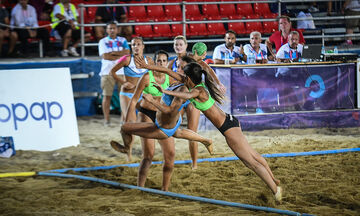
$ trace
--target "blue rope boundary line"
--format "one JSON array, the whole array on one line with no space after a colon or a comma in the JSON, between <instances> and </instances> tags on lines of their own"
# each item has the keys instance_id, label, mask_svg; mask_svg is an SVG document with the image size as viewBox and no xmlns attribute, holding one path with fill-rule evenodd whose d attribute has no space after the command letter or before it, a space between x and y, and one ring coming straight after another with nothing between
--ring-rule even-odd
<instances>
[{"instance_id":1,"label":"blue rope boundary line","mask_svg":"<svg viewBox=\"0 0 360 216\"><path fill-rule=\"evenodd\" d=\"M266 154L262 154L262 156L266 158L283 157L309 156L321 155L328 154L334 154L352 152L356 152L360 151L360 148L351 148L350 149L346 149L324 150L320 151L302 152L282 153ZM104 170L111 169L119 167L138 167L140 163L132 163L130 164L125 164L106 166L88 167L72 168L56 169L45 171L43 172L53 172L64 173L71 170L72 171L78 172L87 171ZM231 157L227 157L211 158L197 159L198 163L205 162L231 161L236 160L240 160L235 156ZM187 164L191 163L191 160L179 160L174 162L176 163L174 164ZM155 161L157 162L152 162L153 166L155 164L161 164L164 162L160 161Z\"/></svg>"},{"instance_id":2,"label":"blue rope boundary line","mask_svg":"<svg viewBox=\"0 0 360 216\"><path fill-rule=\"evenodd\" d=\"M63 178L73 178L101 183L113 186L118 188L121 187L121 188L134 189L146 192L151 193L183 199L203 202L220 205L247 209L261 211L269 212L288 215L302 216L309 216L309 214L302 214L298 212L267 207L250 205L248 204L244 204L213 199L182 194L170 192L163 191L154 189L135 186L116 182L97 178L79 175L67 174L48 172L39 172L38 175L41 176L62 177Z\"/></svg>"}]
</instances>

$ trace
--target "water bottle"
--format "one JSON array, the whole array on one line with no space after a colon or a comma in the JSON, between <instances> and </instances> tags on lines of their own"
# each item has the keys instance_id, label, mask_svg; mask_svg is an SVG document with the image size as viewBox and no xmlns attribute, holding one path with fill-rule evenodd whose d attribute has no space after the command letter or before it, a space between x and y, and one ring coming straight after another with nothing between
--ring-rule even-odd
<instances>
[{"instance_id":1,"label":"water bottle","mask_svg":"<svg viewBox=\"0 0 360 216\"><path fill-rule=\"evenodd\" d=\"M338 49L336 45L334 48L334 53L337 54L338 54Z\"/></svg>"},{"instance_id":2,"label":"water bottle","mask_svg":"<svg viewBox=\"0 0 360 216\"><path fill-rule=\"evenodd\" d=\"M229 53L227 51L225 54L224 64L227 65L229 65L229 59L230 61L229 57Z\"/></svg>"},{"instance_id":3,"label":"water bottle","mask_svg":"<svg viewBox=\"0 0 360 216\"><path fill-rule=\"evenodd\" d=\"M321 53L323 55L325 55L326 51L325 52L325 48L326 47L322 46Z\"/></svg>"},{"instance_id":4,"label":"water bottle","mask_svg":"<svg viewBox=\"0 0 360 216\"><path fill-rule=\"evenodd\" d=\"M256 64L256 61L255 56L251 51L247 57L247 64Z\"/></svg>"}]
</instances>

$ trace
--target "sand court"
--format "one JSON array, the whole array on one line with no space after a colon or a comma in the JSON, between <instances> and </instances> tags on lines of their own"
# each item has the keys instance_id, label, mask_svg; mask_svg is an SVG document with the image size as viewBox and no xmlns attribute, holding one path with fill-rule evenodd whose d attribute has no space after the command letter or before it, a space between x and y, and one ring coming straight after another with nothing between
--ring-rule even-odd
<instances>
[{"instance_id":1,"label":"sand court","mask_svg":"<svg viewBox=\"0 0 360 216\"><path fill-rule=\"evenodd\" d=\"M191 170L190 164L180 164L175 166L169 191L177 193L214 199L318 215L360 215L360 161L358 152L347 153L312 156L266 158L275 176L280 179L285 192L282 204L276 204L271 192L259 178L239 161L200 162L197 170ZM179 199L133 190L117 188L98 183L74 179L39 176L27 177L0 178L1 201L0 212L4 215L171 215L278 215L261 211L255 211ZM114 121L112 127L104 127L101 116L78 118L78 122L81 144L76 147L65 148L50 152L28 151L17 151L16 155L9 159L0 159L2 167L1 172L43 171L47 170L74 167L87 167L126 164L126 157L111 149L109 141L113 139L120 140L117 116L113 116ZM262 154L314 151L356 148L360 148L360 128L340 128L334 129L322 128L320 129L304 129L270 130L245 133L250 145ZM100 178L130 185L136 185L137 168L124 167L107 170L68 173ZM199 158L213 158L234 156L226 144L222 135L217 131L199 133L213 139L215 156L210 156L203 145L199 145ZM146 188L161 189L162 169L161 165L152 165L146 184ZM176 140L176 160L189 160L188 143L183 140ZM133 150L133 162L139 162L141 157L141 147L138 137ZM155 161L162 161L162 155L159 145L156 145Z\"/></svg>"}]
</instances>

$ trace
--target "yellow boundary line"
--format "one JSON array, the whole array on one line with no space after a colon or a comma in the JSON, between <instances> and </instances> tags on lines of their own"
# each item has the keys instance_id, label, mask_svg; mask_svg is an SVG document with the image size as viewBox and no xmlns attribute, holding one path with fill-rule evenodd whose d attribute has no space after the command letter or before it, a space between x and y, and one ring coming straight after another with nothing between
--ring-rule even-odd
<instances>
[{"instance_id":1,"label":"yellow boundary line","mask_svg":"<svg viewBox=\"0 0 360 216\"><path fill-rule=\"evenodd\" d=\"M0 173L0 178L11 177L27 176L31 176L36 175L36 172L17 172L13 173Z\"/></svg>"}]
</instances>

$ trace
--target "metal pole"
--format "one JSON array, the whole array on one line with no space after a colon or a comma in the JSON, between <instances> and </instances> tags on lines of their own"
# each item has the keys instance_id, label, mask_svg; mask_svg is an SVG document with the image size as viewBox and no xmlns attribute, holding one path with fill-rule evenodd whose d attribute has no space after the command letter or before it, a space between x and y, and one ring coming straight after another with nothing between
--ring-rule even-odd
<instances>
[{"instance_id":1,"label":"metal pole","mask_svg":"<svg viewBox=\"0 0 360 216\"><path fill-rule=\"evenodd\" d=\"M281 16L281 10L282 12L281 7L281 0L278 0L278 16Z\"/></svg>"},{"instance_id":2,"label":"metal pole","mask_svg":"<svg viewBox=\"0 0 360 216\"><path fill-rule=\"evenodd\" d=\"M281 15L281 0L279 0L278 3L278 17L282 16ZM278 29L280 32L280 27L278 24Z\"/></svg>"},{"instance_id":3,"label":"metal pole","mask_svg":"<svg viewBox=\"0 0 360 216\"><path fill-rule=\"evenodd\" d=\"M184 1L181 2L182 6L182 13L183 29L183 36L186 37L186 24L187 26L186 19L186 4L185 6Z\"/></svg>"},{"instance_id":4,"label":"metal pole","mask_svg":"<svg viewBox=\"0 0 360 216\"><path fill-rule=\"evenodd\" d=\"M80 6L80 19L81 27L80 25L81 35L81 57L84 57L85 55L85 49L84 42L85 44L84 37L84 9L83 4L78 5Z\"/></svg>"},{"instance_id":5,"label":"metal pole","mask_svg":"<svg viewBox=\"0 0 360 216\"><path fill-rule=\"evenodd\" d=\"M39 54L40 58L43 58L44 57L43 48L43 42L41 39L39 42Z\"/></svg>"}]
</instances>

